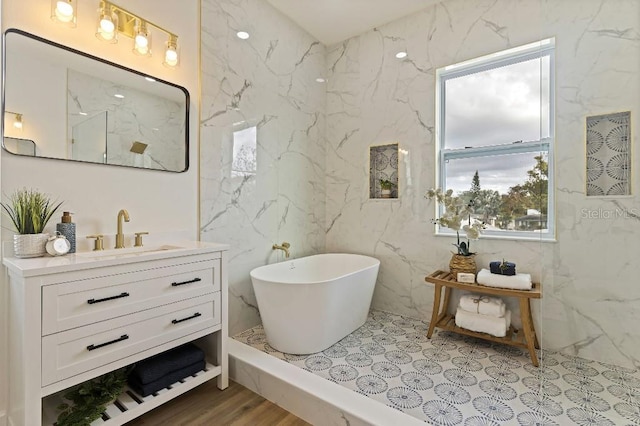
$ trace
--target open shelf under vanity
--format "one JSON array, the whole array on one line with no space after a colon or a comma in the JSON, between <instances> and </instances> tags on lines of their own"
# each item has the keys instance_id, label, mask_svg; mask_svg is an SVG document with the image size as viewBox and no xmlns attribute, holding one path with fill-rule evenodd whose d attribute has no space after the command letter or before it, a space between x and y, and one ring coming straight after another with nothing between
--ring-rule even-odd
<instances>
[{"instance_id":1,"label":"open shelf under vanity","mask_svg":"<svg viewBox=\"0 0 640 426\"><path fill-rule=\"evenodd\" d=\"M166 388L145 397L141 396L127 386L117 399L107 406L106 410L101 419L98 419L91 423L91 426L105 425L103 426L121 425L128 422L178 396L220 375L223 367L207 363L204 370L180 380ZM57 408L63 401L62 397L63 391L46 397L43 401L43 425L51 426L55 425L58 414Z\"/></svg>"}]
</instances>

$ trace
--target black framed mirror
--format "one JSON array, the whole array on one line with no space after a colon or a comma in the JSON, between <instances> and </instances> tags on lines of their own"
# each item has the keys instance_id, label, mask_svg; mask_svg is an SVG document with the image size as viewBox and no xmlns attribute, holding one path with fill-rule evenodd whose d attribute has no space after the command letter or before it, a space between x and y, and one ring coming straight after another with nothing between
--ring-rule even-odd
<instances>
[{"instance_id":1,"label":"black framed mirror","mask_svg":"<svg viewBox=\"0 0 640 426\"><path fill-rule=\"evenodd\" d=\"M185 88L59 44L17 29L8 29L3 36L3 60L4 80L2 88L3 148L11 154L176 172L188 170L189 144L189 93ZM16 139L29 140L34 143L33 153L27 155L22 143L17 145Z\"/></svg>"}]
</instances>

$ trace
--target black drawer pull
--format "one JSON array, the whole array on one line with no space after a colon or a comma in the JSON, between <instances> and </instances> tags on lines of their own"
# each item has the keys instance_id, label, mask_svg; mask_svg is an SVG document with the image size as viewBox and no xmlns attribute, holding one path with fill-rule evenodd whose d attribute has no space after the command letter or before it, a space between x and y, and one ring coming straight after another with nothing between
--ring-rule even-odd
<instances>
[{"instance_id":1,"label":"black drawer pull","mask_svg":"<svg viewBox=\"0 0 640 426\"><path fill-rule=\"evenodd\" d=\"M92 299L94 298L87 300L88 305L89 304L93 304L102 302L130 296L130 294L126 292L124 292L118 295L104 298L100 299Z\"/></svg>"},{"instance_id":2,"label":"black drawer pull","mask_svg":"<svg viewBox=\"0 0 640 426\"><path fill-rule=\"evenodd\" d=\"M201 313L197 312L193 315L182 319L176 319L172 320L172 324L177 324L191 319L196 318L201 316Z\"/></svg>"},{"instance_id":3,"label":"black drawer pull","mask_svg":"<svg viewBox=\"0 0 640 426\"><path fill-rule=\"evenodd\" d=\"M91 351L105 346L129 339L128 335L125 334L121 336L121 337L114 340L96 345L92 344L88 346L87 345L87 350Z\"/></svg>"},{"instance_id":4,"label":"black drawer pull","mask_svg":"<svg viewBox=\"0 0 640 426\"><path fill-rule=\"evenodd\" d=\"M193 283L198 282L203 280L200 278L196 278L194 279L181 282L174 282L170 285L174 286L178 286Z\"/></svg>"}]
</instances>

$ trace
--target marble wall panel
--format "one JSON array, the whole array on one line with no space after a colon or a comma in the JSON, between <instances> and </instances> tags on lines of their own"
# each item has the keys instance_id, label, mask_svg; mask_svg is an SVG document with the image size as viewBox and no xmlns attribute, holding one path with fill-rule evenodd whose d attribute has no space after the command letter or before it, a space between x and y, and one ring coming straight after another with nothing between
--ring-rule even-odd
<instances>
[{"instance_id":1,"label":"marble wall panel","mask_svg":"<svg viewBox=\"0 0 640 426\"><path fill-rule=\"evenodd\" d=\"M637 245L640 205L637 196L605 200L587 200L585 192L584 125L586 116L616 111L632 111L632 128L637 128L640 51L640 4L625 0L564 0L478 1L450 0L328 48L327 129L327 215L327 251L358 251L381 259L381 270L373 304L378 308L423 319L431 315L432 288L424 283L424 276L435 268L445 268L450 257L452 238L435 236L430 221L435 212L433 205L423 198L425 191L435 185L435 70L441 67L549 37L556 37L556 142L555 147L557 242L481 240L474 244L480 266L506 255L544 284L545 297L534 306L534 318L546 348L624 365L640 367L637 349L640 345L640 334L631 327L640 320L640 312L634 303L640 295L631 263L631 249ZM369 146L391 140L397 141L403 150L399 158L400 200L392 205L368 201L366 155ZM408 51L408 57L400 61L394 57L398 50ZM638 175L631 185L637 188ZM639 163L636 149L634 163Z\"/></svg>"},{"instance_id":2,"label":"marble wall panel","mask_svg":"<svg viewBox=\"0 0 640 426\"><path fill-rule=\"evenodd\" d=\"M259 323L259 316L249 274L252 268L283 259L283 254L272 250L273 243L290 242L292 256L299 257L324 251L325 179L324 109L325 85L315 81L325 73L325 48L263 0L202 0L202 98L201 121L201 238L205 241L223 241L231 245L229 271L229 303L230 335ZM238 173L232 170L234 133L255 126L254 150L256 162L255 173ZM250 37L247 41L236 38L236 31L248 31Z\"/></svg>"}]
</instances>

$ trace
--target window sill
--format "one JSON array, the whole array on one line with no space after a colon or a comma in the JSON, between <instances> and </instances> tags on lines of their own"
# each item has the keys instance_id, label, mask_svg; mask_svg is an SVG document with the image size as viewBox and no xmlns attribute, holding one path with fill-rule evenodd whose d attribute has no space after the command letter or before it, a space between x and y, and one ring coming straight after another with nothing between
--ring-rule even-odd
<instances>
[{"instance_id":1,"label":"window sill","mask_svg":"<svg viewBox=\"0 0 640 426\"><path fill-rule=\"evenodd\" d=\"M557 243L557 239L553 236L542 236L538 235L528 236L502 235L492 235L482 234L479 240L499 240L510 241L548 243ZM448 232L436 232L433 234L437 237L451 237L456 238L456 234ZM466 237L460 236L461 241L464 239L466 242Z\"/></svg>"}]
</instances>

